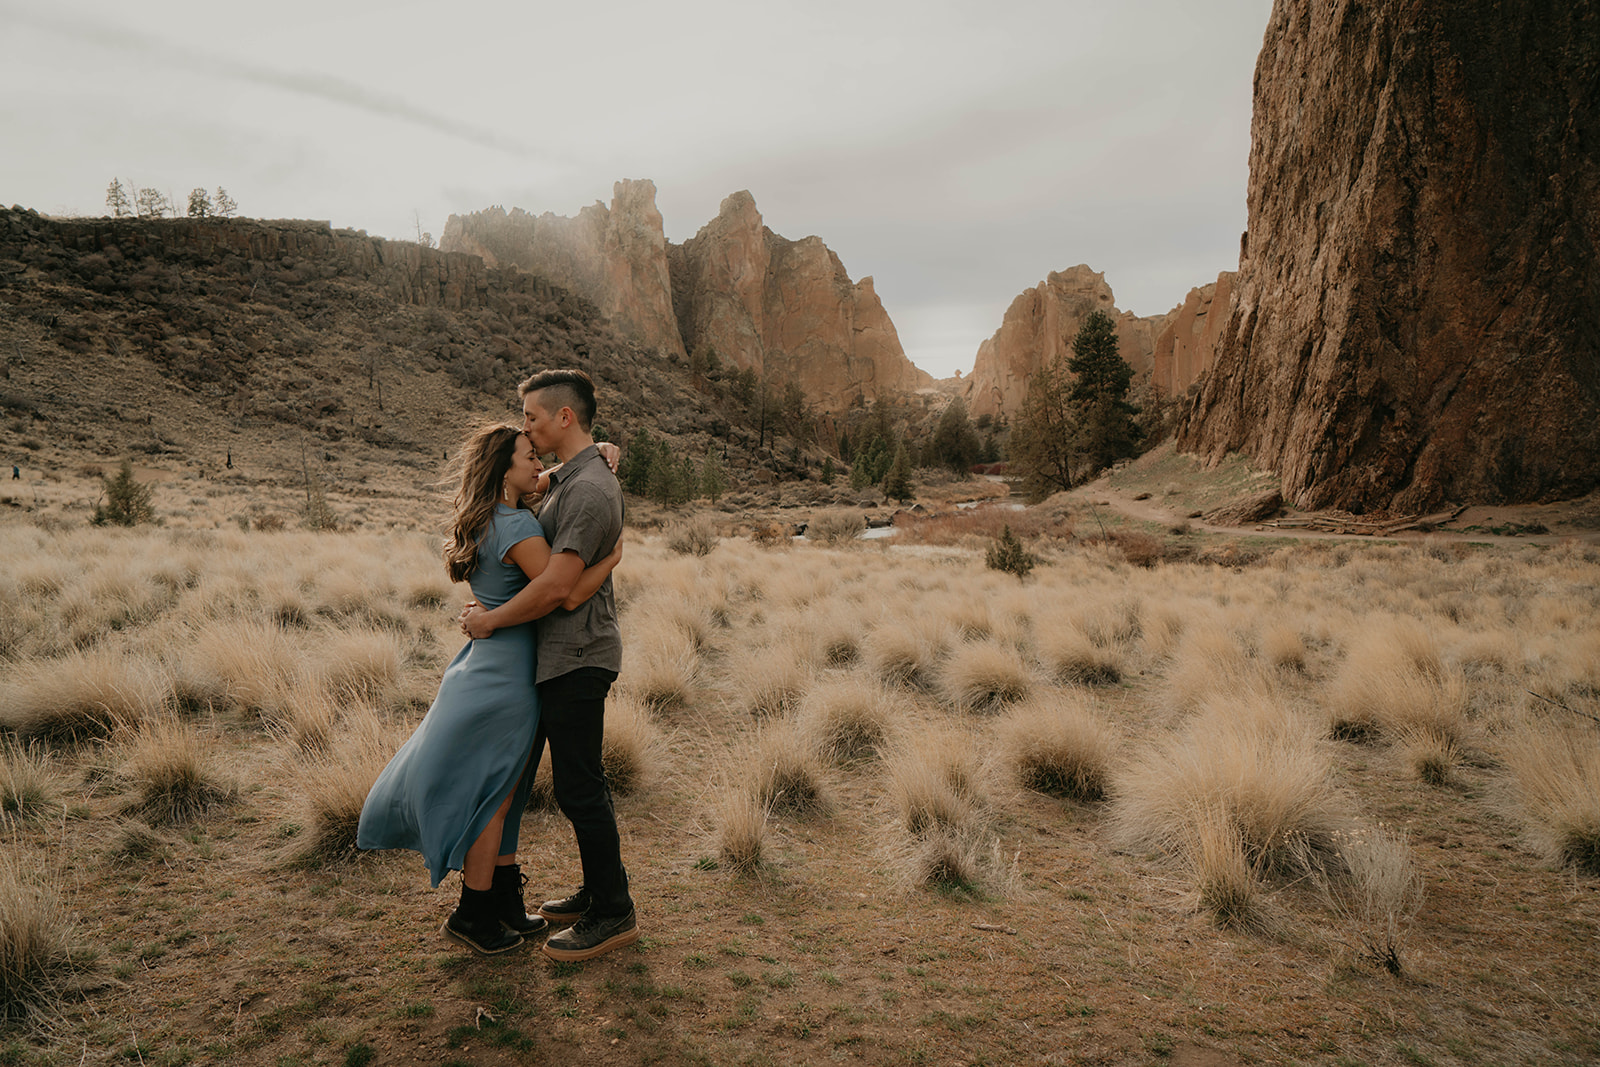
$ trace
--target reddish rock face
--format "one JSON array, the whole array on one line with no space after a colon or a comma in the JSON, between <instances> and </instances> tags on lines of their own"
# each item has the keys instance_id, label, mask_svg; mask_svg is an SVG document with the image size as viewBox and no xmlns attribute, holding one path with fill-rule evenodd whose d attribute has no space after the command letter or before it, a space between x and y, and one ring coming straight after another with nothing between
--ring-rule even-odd
<instances>
[{"instance_id":1,"label":"reddish rock face","mask_svg":"<svg viewBox=\"0 0 1600 1067\"><path fill-rule=\"evenodd\" d=\"M932 386L932 378L907 360L893 325L867 278L853 284L836 255L816 236L792 242L767 230L749 192L738 192L725 199L717 216L681 247L667 244L650 181L618 182L610 209L598 203L570 218L496 209L450 218L441 247L482 256L486 263L537 273L590 299L627 334L671 356L712 348L723 363L769 375L777 383L797 382L818 410L837 411L885 392L908 392Z\"/></svg>"},{"instance_id":2,"label":"reddish rock face","mask_svg":"<svg viewBox=\"0 0 1600 1067\"><path fill-rule=\"evenodd\" d=\"M648 180L616 182L610 209L598 202L581 210L575 219L546 213L536 217L517 208L508 214L500 207L448 219L440 245L444 251L477 254L488 264L537 274L592 301L625 333L668 354L685 354L673 310L662 216L655 206L655 186Z\"/></svg>"},{"instance_id":3,"label":"reddish rock face","mask_svg":"<svg viewBox=\"0 0 1600 1067\"><path fill-rule=\"evenodd\" d=\"M675 305L687 350L714 349L722 360L771 375L777 382L796 382L820 411L838 411L886 392L910 392L933 385L931 376L910 364L869 277L853 284L837 256L816 236L791 242L765 227L751 195L743 190L725 198L716 217L672 255Z\"/></svg>"},{"instance_id":4,"label":"reddish rock face","mask_svg":"<svg viewBox=\"0 0 1600 1067\"><path fill-rule=\"evenodd\" d=\"M1446 501L1523 501L1583 494L1600 482L1600 134L1600 18L1592 3L1550 4L1528 0L1374 0L1366 3L1277 0L1256 71L1247 239L1220 351L1180 429L1179 446L1217 459L1235 449L1280 472L1286 498L1296 505L1421 511Z\"/></svg>"},{"instance_id":5,"label":"reddish rock face","mask_svg":"<svg viewBox=\"0 0 1600 1067\"><path fill-rule=\"evenodd\" d=\"M1169 396L1180 396L1189 389L1214 362L1228 316L1234 272L1221 272L1216 282L1191 290L1183 303L1168 314L1166 324L1157 337L1152 358L1152 381L1155 386Z\"/></svg>"},{"instance_id":6,"label":"reddish rock face","mask_svg":"<svg viewBox=\"0 0 1600 1067\"><path fill-rule=\"evenodd\" d=\"M1137 374L1149 373L1157 336L1167 316L1141 318L1115 308L1114 297L1102 274L1082 264L1061 272L1052 272L1040 286L1022 293L1012 303L996 333L980 345L972 372L962 384L964 400L971 415L1013 414L1022 408L1029 376L1063 355L1070 359L1072 341L1090 311L1102 310L1116 320L1120 352Z\"/></svg>"}]
</instances>

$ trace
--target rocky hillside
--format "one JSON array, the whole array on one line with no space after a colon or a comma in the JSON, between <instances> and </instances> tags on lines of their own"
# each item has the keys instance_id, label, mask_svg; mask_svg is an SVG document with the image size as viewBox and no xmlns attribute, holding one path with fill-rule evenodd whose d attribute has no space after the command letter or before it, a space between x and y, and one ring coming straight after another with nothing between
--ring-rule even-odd
<instances>
[{"instance_id":1,"label":"rocky hillside","mask_svg":"<svg viewBox=\"0 0 1600 1067\"><path fill-rule=\"evenodd\" d=\"M532 272L560 283L595 303L627 337L670 357L714 351L721 362L738 369L749 368L779 384L797 383L817 410L834 413L876 398L932 386L932 378L909 362L869 277L853 283L838 258L817 236L791 241L766 228L749 192L738 192L725 199L717 216L681 247L666 241L651 181L616 182L611 206L598 203L581 210L576 218L496 208L448 219L441 247L482 256L488 263Z\"/></svg>"},{"instance_id":2,"label":"rocky hillside","mask_svg":"<svg viewBox=\"0 0 1600 1067\"><path fill-rule=\"evenodd\" d=\"M492 266L477 256L445 252L306 221L52 219L24 209L0 210L0 417L0 449L30 477L77 477L87 462L133 457L154 476L213 477L289 486L301 484L309 461L328 485L414 494L438 472L444 452L474 419L514 417L516 382L537 368L572 364L590 371L600 388L600 431L620 441L646 427L692 457L719 446L732 479L803 476L814 449L759 431L715 383L694 381L684 365L620 334L593 303L544 277Z\"/></svg>"},{"instance_id":3,"label":"rocky hillside","mask_svg":"<svg viewBox=\"0 0 1600 1067\"><path fill-rule=\"evenodd\" d=\"M1175 397L1184 395L1214 363L1228 317L1235 272L1221 272L1216 282L1190 290L1184 302L1169 312L1155 342L1151 372L1153 385L1166 395Z\"/></svg>"},{"instance_id":4,"label":"rocky hillside","mask_svg":"<svg viewBox=\"0 0 1600 1067\"><path fill-rule=\"evenodd\" d=\"M1070 358L1072 341L1089 312L1101 309L1116 321L1121 354L1139 375L1151 373L1157 338L1170 316L1140 317L1116 310L1113 292L1101 273L1081 264L1061 272L1051 272L1045 281L1015 298L994 335L980 345L973 370L961 387L968 410L975 415L1012 415L1021 409L1029 375L1064 355Z\"/></svg>"},{"instance_id":5,"label":"rocky hillside","mask_svg":"<svg viewBox=\"0 0 1600 1067\"><path fill-rule=\"evenodd\" d=\"M1420 511L1446 501L1518 502L1581 495L1600 483L1600 131L1600 12L1592 2L1554 5L1523 0L1378 0L1363 4L1276 0L1256 72L1247 237L1220 348L1180 429L1179 446L1216 459L1235 449L1280 472L1286 497L1300 506Z\"/></svg>"}]
</instances>

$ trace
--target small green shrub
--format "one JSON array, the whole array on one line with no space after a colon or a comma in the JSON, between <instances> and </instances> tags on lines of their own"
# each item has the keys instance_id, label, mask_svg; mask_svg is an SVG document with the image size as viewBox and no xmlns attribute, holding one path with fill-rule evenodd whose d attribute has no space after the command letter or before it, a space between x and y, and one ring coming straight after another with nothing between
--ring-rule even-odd
<instances>
[{"instance_id":1,"label":"small green shrub","mask_svg":"<svg viewBox=\"0 0 1600 1067\"><path fill-rule=\"evenodd\" d=\"M986 554L986 563L988 568L1012 574L1021 579L1025 579L1037 562L1036 557L1025 550L1021 542L1012 532L1010 526L1006 523L1001 535L988 550Z\"/></svg>"}]
</instances>

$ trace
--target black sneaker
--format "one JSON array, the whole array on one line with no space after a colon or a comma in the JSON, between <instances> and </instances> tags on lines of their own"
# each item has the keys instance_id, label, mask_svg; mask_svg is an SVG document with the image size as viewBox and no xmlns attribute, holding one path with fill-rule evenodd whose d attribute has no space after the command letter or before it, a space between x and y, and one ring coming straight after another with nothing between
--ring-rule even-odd
<instances>
[{"instance_id":1,"label":"black sneaker","mask_svg":"<svg viewBox=\"0 0 1600 1067\"><path fill-rule=\"evenodd\" d=\"M549 924L546 919L538 915L527 915L524 898L524 888L528 880L527 876L521 873L518 864L506 865L497 865L494 870L494 882L492 888L495 895L494 907L495 913L503 927L509 931L525 937L530 937L546 930Z\"/></svg>"},{"instance_id":2,"label":"black sneaker","mask_svg":"<svg viewBox=\"0 0 1600 1067\"><path fill-rule=\"evenodd\" d=\"M564 898L544 902L538 910L538 914L553 925L564 925L575 923L589 908L592 898L586 887L580 886L576 892Z\"/></svg>"},{"instance_id":3,"label":"black sneaker","mask_svg":"<svg viewBox=\"0 0 1600 1067\"><path fill-rule=\"evenodd\" d=\"M586 913L571 927L552 934L543 947L543 952L551 958L561 961L579 961L586 960L637 941L639 934L634 910L630 909L625 915L601 918Z\"/></svg>"},{"instance_id":4,"label":"black sneaker","mask_svg":"<svg viewBox=\"0 0 1600 1067\"><path fill-rule=\"evenodd\" d=\"M494 916L485 915L469 919L463 916L462 909L458 907L447 919L441 928L444 935L465 945L480 955L491 956L510 952L524 945L524 938L519 934L511 932Z\"/></svg>"}]
</instances>

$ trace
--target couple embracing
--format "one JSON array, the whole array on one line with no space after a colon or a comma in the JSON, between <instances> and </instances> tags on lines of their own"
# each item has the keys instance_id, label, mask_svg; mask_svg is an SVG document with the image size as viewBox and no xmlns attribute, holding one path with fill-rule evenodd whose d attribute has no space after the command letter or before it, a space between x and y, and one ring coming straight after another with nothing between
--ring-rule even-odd
<instances>
[{"instance_id":1,"label":"couple embracing","mask_svg":"<svg viewBox=\"0 0 1600 1067\"><path fill-rule=\"evenodd\" d=\"M616 446L597 446L590 435L596 408L593 383L581 370L542 371L520 385L524 426L488 426L469 435L456 462L461 480L443 556L451 579L469 581L475 600L460 614L461 627L472 639L451 662L427 716L375 781L361 814L357 845L364 849L408 848L421 852L435 887L451 869L463 872L460 904L444 923L444 934L487 956L513 951L552 926L566 926L545 940L544 954L562 961L585 960L635 941L638 931L608 783L601 762L605 699L621 665L622 647L610 574L621 557L622 495L614 475ZM556 804L574 827L584 880L576 892L528 913L517 855L520 824L540 754L548 740ZM538 456L552 453L559 465L544 470Z\"/></svg>"}]
</instances>

